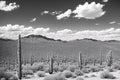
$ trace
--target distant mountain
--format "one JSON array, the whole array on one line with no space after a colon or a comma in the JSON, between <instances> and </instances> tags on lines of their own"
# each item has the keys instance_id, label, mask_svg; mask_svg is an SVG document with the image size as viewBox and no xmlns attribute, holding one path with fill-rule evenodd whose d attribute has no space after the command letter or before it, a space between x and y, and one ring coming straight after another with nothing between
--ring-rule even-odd
<instances>
[{"instance_id":1,"label":"distant mountain","mask_svg":"<svg viewBox=\"0 0 120 80\"><path fill-rule=\"evenodd\" d=\"M0 41L12 41L14 40L10 39L0 38Z\"/></svg>"},{"instance_id":2,"label":"distant mountain","mask_svg":"<svg viewBox=\"0 0 120 80\"><path fill-rule=\"evenodd\" d=\"M55 41L54 39L46 37L46 36L39 35L35 35L31 34L33 35L29 35L22 38L42 38L46 40Z\"/></svg>"},{"instance_id":3,"label":"distant mountain","mask_svg":"<svg viewBox=\"0 0 120 80\"><path fill-rule=\"evenodd\" d=\"M78 57L78 53L81 51L84 55L89 56L95 57L93 56L95 56L99 58L100 54L100 49L104 56L105 55L110 51L108 50L112 50L113 51L113 55L114 57L118 57L119 59L120 55L120 42L118 41L110 40L112 41L101 41L93 39L89 39L87 38L79 40L79 39L71 41L53 40L55 39L48 38L44 36L38 35L28 35L30 36L23 37L22 40L22 53L23 57L27 57L27 58L31 56L32 55L33 55L39 58L40 57L47 57L45 56L52 54L56 54L54 55L59 54L60 56L67 57L71 56L73 57L75 57L73 56ZM17 58L17 40L1 39L0 40L0 57L3 56L6 58L10 58L11 59ZM5 59L7 60L9 59Z\"/></svg>"}]
</instances>

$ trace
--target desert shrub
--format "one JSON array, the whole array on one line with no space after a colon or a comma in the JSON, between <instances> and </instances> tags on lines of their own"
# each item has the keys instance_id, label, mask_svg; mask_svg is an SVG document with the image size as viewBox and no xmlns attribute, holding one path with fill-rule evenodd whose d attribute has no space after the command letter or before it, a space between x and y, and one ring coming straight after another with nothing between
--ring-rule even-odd
<instances>
[{"instance_id":1,"label":"desert shrub","mask_svg":"<svg viewBox=\"0 0 120 80\"><path fill-rule=\"evenodd\" d=\"M102 79L115 79L115 77L113 75L106 71L105 71L101 73L100 76Z\"/></svg>"},{"instance_id":2,"label":"desert shrub","mask_svg":"<svg viewBox=\"0 0 120 80\"><path fill-rule=\"evenodd\" d=\"M63 64L59 66L59 71L63 72L63 71L67 69L68 67L69 66Z\"/></svg>"},{"instance_id":3,"label":"desert shrub","mask_svg":"<svg viewBox=\"0 0 120 80\"><path fill-rule=\"evenodd\" d=\"M36 73L38 77L45 77L46 76L44 71L39 71Z\"/></svg>"},{"instance_id":4,"label":"desert shrub","mask_svg":"<svg viewBox=\"0 0 120 80\"><path fill-rule=\"evenodd\" d=\"M32 66L32 68L33 72L42 71L46 70L44 68L44 64L42 63L34 63Z\"/></svg>"},{"instance_id":5,"label":"desert shrub","mask_svg":"<svg viewBox=\"0 0 120 80\"><path fill-rule=\"evenodd\" d=\"M89 78L89 76L87 75L85 75L84 78Z\"/></svg>"},{"instance_id":6,"label":"desert shrub","mask_svg":"<svg viewBox=\"0 0 120 80\"><path fill-rule=\"evenodd\" d=\"M25 77L28 75L33 75L34 74L32 70L22 70L22 74L24 78Z\"/></svg>"},{"instance_id":7,"label":"desert shrub","mask_svg":"<svg viewBox=\"0 0 120 80\"><path fill-rule=\"evenodd\" d=\"M46 67L44 71L46 72L44 73L49 73L50 70L49 67Z\"/></svg>"},{"instance_id":8,"label":"desert shrub","mask_svg":"<svg viewBox=\"0 0 120 80\"><path fill-rule=\"evenodd\" d=\"M6 68L2 67L0 67L0 72L3 71L1 72L8 70Z\"/></svg>"},{"instance_id":9,"label":"desert shrub","mask_svg":"<svg viewBox=\"0 0 120 80\"><path fill-rule=\"evenodd\" d=\"M23 70L32 70L32 68L31 64L25 64L27 65L22 65Z\"/></svg>"},{"instance_id":10,"label":"desert shrub","mask_svg":"<svg viewBox=\"0 0 120 80\"><path fill-rule=\"evenodd\" d=\"M90 70L92 72L98 72L99 71L97 67L91 67Z\"/></svg>"},{"instance_id":11,"label":"desert shrub","mask_svg":"<svg viewBox=\"0 0 120 80\"><path fill-rule=\"evenodd\" d=\"M83 72L79 70L75 70L74 74L77 76L81 76L85 74Z\"/></svg>"},{"instance_id":12,"label":"desert shrub","mask_svg":"<svg viewBox=\"0 0 120 80\"><path fill-rule=\"evenodd\" d=\"M118 64L113 64L112 67L114 69L120 70L120 65Z\"/></svg>"},{"instance_id":13,"label":"desert shrub","mask_svg":"<svg viewBox=\"0 0 120 80\"><path fill-rule=\"evenodd\" d=\"M110 72L114 72L114 69L110 67L106 69L108 70L106 71Z\"/></svg>"},{"instance_id":14,"label":"desert shrub","mask_svg":"<svg viewBox=\"0 0 120 80\"><path fill-rule=\"evenodd\" d=\"M91 77L96 77L96 75L94 74L92 74Z\"/></svg>"},{"instance_id":15,"label":"desert shrub","mask_svg":"<svg viewBox=\"0 0 120 80\"><path fill-rule=\"evenodd\" d=\"M77 77L76 80L85 80L81 77Z\"/></svg>"},{"instance_id":16,"label":"desert shrub","mask_svg":"<svg viewBox=\"0 0 120 80\"><path fill-rule=\"evenodd\" d=\"M73 73L72 78L76 78L78 76L74 74Z\"/></svg>"},{"instance_id":17,"label":"desert shrub","mask_svg":"<svg viewBox=\"0 0 120 80\"><path fill-rule=\"evenodd\" d=\"M55 72L58 72L59 70L59 66L56 66L56 64L53 68L54 73Z\"/></svg>"},{"instance_id":18,"label":"desert shrub","mask_svg":"<svg viewBox=\"0 0 120 80\"><path fill-rule=\"evenodd\" d=\"M71 65L66 69L69 70L72 72L74 72L76 68L76 66L75 65Z\"/></svg>"},{"instance_id":19,"label":"desert shrub","mask_svg":"<svg viewBox=\"0 0 120 80\"><path fill-rule=\"evenodd\" d=\"M66 70L62 72L62 75L67 78L69 78L73 76L73 73L71 71L67 70Z\"/></svg>"},{"instance_id":20,"label":"desert shrub","mask_svg":"<svg viewBox=\"0 0 120 80\"><path fill-rule=\"evenodd\" d=\"M84 73L89 73L90 71L90 70L83 68L82 71Z\"/></svg>"},{"instance_id":21,"label":"desert shrub","mask_svg":"<svg viewBox=\"0 0 120 80\"><path fill-rule=\"evenodd\" d=\"M66 80L64 76L63 77L61 72L59 73L53 74L45 77L43 80Z\"/></svg>"},{"instance_id":22,"label":"desert shrub","mask_svg":"<svg viewBox=\"0 0 120 80\"><path fill-rule=\"evenodd\" d=\"M0 79L11 80L18 80L17 76L14 76L16 75L10 72L2 72L4 71L0 72Z\"/></svg>"}]
</instances>

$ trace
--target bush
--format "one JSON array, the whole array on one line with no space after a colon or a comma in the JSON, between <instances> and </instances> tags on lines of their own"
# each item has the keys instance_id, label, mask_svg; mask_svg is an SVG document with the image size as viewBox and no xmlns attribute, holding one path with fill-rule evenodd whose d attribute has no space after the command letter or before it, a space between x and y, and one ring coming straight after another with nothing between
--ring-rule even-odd
<instances>
[{"instance_id":1,"label":"bush","mask_svg":"<svg viewBox=\"0 0 120 80\"><path fill-rule=\"evenodd\" d=\"M84 78L89 78L89 76L87 75L85 75Z\"/></svg>"},{"instance_id":2,"label":"bush","mask_svg":"<svg viewBox=\"0 0 120 80\"><path fill-rule=\"evenodd\" d=\"M56 64L53 68L54 73L55 72L58 72L59 70L59 68Z\"/></svg>"},{"instance_id":3,"label":"bush","mask_svg":"<svg viewBox=\"0 0 120 80\"><path fill-rule=\"evenodd\" d=\"M63 65L63 64L59 66L59 71L63 72L63 71L67 69L69 67L67 65Z\"/></svg>"},{"instance_id":4,"label":"bush","mask_svg":"<svg viewBox=\"0 0 120 80\"><path fill-rule=\"evenodd\" d=\"M62 75L67 78L69 78L73 76L73 73L71 71L67 70L66 70L62 72Z\"/></svg>"},{"instance_id":5,"label":"bush","mask_svg":"<svg viewBox=\"0 0 120 80\"><path fill-rule=\"evenodd\" d=\"M97 67L91 67L90 70L92 72L98 72L99 71Z\"/></svg>"},{"instance_id":6,"label":"bush","mask_svg":"<svg viewBox=\"0 0 120 80\"><path fill-rule=\"evenodd\" d=\"M61 72L59 73L53 74L45 77L43 80L66 80L64 76L63 77Z\"/></svg>"},{"instance_id":7,"label":"bush","mask_svg":"<svg viewBox=\"0 0 120 80\"><path fill-rule=\"evenodd\" d=\"M106 71L105 71L101 73L100 76L102 79L115 79L115 77L113 75Z\"/></svg>"},{"instance_id":8,"label":"bush","mask_svg":"<svg viewBox=\"0 0 120 80\"><path fill-rule=\"evenodd\" d=\"M71 65L66 69L69 70L72 72L74 72L76 68L76 66L75 65Z\"/></svg>"},{"instance_id":9,"label":"bush","mask_svg":"<svg viewBox=\"0 0 120 80\"><path fill-rule=\"evenodd\" d=\"M46 70L44 68L44 64L42 63L34 63L32 66L32 68L33 72L42 71Z\"/></svg>"},{"instance_id":10,"label":"bush","mask_svg":"<svg viewBox=\"0 0 120 80\"><path fill-rule=\"evenodd\" d=\"M85 80L83 78L79 77L77 77L76 80Z\"/></svg>"},{"instance_id":11,"label":"bush","mask_svg":"<svg viewBox=\"0 0 120 80\"><path fill-rule=\"evenodd\" d=\"M120 70L120 65L118 64L113 64L112 67L114 69Z\"/></svg>"},{"instance_id":12,"label":"bush","mask_svg":"<svg viewBox=\"0 0 120 80\"><path fill-rule=\"evenodd\" d=\"M32 70L22 70L22 74L24 78L25 77L28 75L33 75L34 74Z\"/></svg>"},{"instance_id":13,"label":"bush","mask_svg":"<svg viewBox=\"0 0 120 80\"><path fill-rule=\"evenodd\" d=\"M89 73L90 71L90 70L83 68L82 71L84 73Z\"/></svg>"},{"instance_id":14,"label":"bush","mask_svg":"<svg viewBox=\"0 0 120 80\"><path fill-rule=\"evenodd\" d=\"M23 70L32 70L32 68L31 64L25 64L27 65L22 65Z\"/></svg>"},{"instance_id":15,"label":"bush","mask_svg":"<svg viewBox=\"0 0 120 80\"><path fill-rule=\"evenodd\" d=\"M108 69L107 67L107 71L110 72L114 72L114 69L109 67Z\"/></svg>"},{"instance_id":16,"label":"bush","mask_svg":"<svg viewBox=\"0 0 120 80\"><path fill-rule=\"evenodd\" d=\"M96 77L96 75L94 74L92 74L91 77Z\"/></svg>"},{"instance_id":17,"label":"bush","mask_svg":"<svg viewBox=\"0 0 120 80\"><path fill-rule=\"evenodd\" d=\"M76 76L81 76L85 74L83 72L79 70L75 70L75 72L74 72Z\"/></svg>"},{"instance_id":18,"label":"bush","mask_svg":"<svg viewBox=\"0 0 120 80\"><path fill-rule=\"evenodd\" d=\"M4 71L0 72L0 79L1 79L5 80L3 79L8 80L18 80L17 75L16 77L13 73L9 72L2 72Z\"/></svg>"},{"instance_id":19,"label":"bush","mask_svg":"<svg viewBox=\"0 0 120 80\"><path fill-rule=\"evenodd\" d=\"M39 71L36 73L38 77L45 77L46 76L44 71Z\"/></svg>"}]
</instances>

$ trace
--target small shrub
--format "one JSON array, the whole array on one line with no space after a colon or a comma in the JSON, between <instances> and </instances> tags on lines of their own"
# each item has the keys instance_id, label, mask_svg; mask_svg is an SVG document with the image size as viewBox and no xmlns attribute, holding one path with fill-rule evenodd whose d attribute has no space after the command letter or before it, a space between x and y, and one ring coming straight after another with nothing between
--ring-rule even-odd
<instances>
[{"instance_id":1,"label":"small shrub","mask_svg":"<svg viewBox=\"0 0 120 80\"><path fill-rule=\"evenodd\" d=\"M120 65L118 64L113 64L112 67L114 69L120 70Z\"/></svg>"},{"instance_id":2,"label":"small shrub","mask_svg":"<svg viewBox=\"0 0 120 80\"><path fill-rule=\"evenodd\" d=\"M108 69L107 67L107 71L110 72L114 72L114 69L109 67Z\"/></svg>"},{"instance_id":3,"label":"small shrub","mask_svg":"<svg viewBox=\"0 0 120 80\"><path fill-rule=\"evenodd\" d=\"M75 70L75 72L74 72L76 76L81 76L85 74L83 72L79 70Z\"/></svg>"},{"instance_id":4,"label":"small shrub","mask_svg":"<svg viewBox=\"0 0 120 80\"><path fill-rule=\"evenodd\" d=\"M33 72L42 71L46 70L44 68L44 64L42 63L34 63L32 66L32 68Z\"/></svg>"},{"instance_id":5,"label":"small shrub","mask_svg":"<svg viewBox=\"0 0 120 80\"><path fill-rule=\"evenodd\" d=\"M58 72L59 71L59 67L58 66L54 66L53 69L54 72Z\"/></svg>"},{"instance_id":6,"label":"small shrub","mask_svg":"<svg viewBox=\"0 0 120 80\"><path fill-rule=\"evenodd\" d=\"M89 76L87 75L85 75L84 78L89 78Z\"/></svg>"},{"instance_id":7,"label":"small shrub","mask_svg":"<svg viewBox=\"0 0 120 80\"><path fill-rule=\"evenodd\" d=\"M36 73L38 77L45 77L46 76L44 71L39 71Z\"/></svg>"},{"instance_id":8,"label":"small shrub","mask_svg":"<svg viewBox=\"0 0 120 80\"><path fill-rule=\"evenodd\" d=\"M85 80L83 78L79 77L77 77L76 80Z\"/></svg>"},{"instance_id":9,"label":"small shrub","mask_svg":"<svg viewBox=\"0 0 120 80\"><path fill-rule=\"evenodd\" d=\"M63 64L59 66L59 71L63 72L63 71L67 69L69 67L67 65L63 65Z\"/></svg>"},{"instance_id":10,"label":"small shrub","mask_svg":"<svg viewBox=\"0 0 120 80\"><path fill-rule=\"evenodd\" d=\"M98 72L99 71L97 67L91 67L90 70L92 72Z\"/></svg>"},{"instance_id":11,"label":"small shrub","mask_svg":"<svg viewBox=\"0 0 120 80\"><path fill-rule=\"evenodd\" d=\"M62 75L67 78L69 78L73 76L73 73L71 71L67 70L66 70L62 72Z\"/></svg>"},{"instance_id":12,"label":"small shrub","mask_svg":"<svg viewBox=\"0 0 120 80\"><path fill-rule=\"evenodd\" d=\"M96 75L94 74L92 74L91 77L96 77Z\"/></svg>"},{"instance_id":13,"label":"small shrub","mask_svg":"<svg viewBox=\"0 0 120 80\"><path fill-rule=\"evenodd\" d=\"M102 79L115 79L115 77L113 75L106 71L105 71L101 73L100 76Z\"/></svg>"},{"instance_id":14,"label":"small shrub","mask_svg":"<svg viewBox=\"0 0 120 80\"><path fill-rule=\"evenodd\" d=\"M89 73L90 71L90 70L83 68L82 71L84 73Z\"/></svg>"},{"instance_id":15,"label":"small shrub","mask_svg":"<svg viewBox=\"0 0 120 80\"><path fill-rule=\"evenodd\" d=\"M72 72L74 72L76 68L76 66L75 65L71 65L66 69L69 70Z\"/></svg>"},{"instance_id":16,"label":"small shrub","mask_svg":"<svg viewBox=\"0 0 120 80\"><path fill-rule=\"evenodd\" d=\"M34 74L32 70L22 70L22 74L24 78L25 77L28 75L33 75Z\"/></svg>"},{"instance_id":17,"label":"small shrub","mask_svg":"<svg viewBox=\"0 0 120 80\"><path fill-rule=\"evenodd\" d=\"M3 79L8 80L18 80L17 75L16 77L13 73L9 72L0 72L0 79L1 79L5 80Z\"/></svg>"},{"instance_id":18,"label":"small shrub","mask_svg":"<svg viewBox=\"0 0 120 80\"><path fill-rule=\"evenodd\" d=\"M43 80L66 80L64 76L63 77L61 72L59 73L53 74L45 77Z\"/></svg>"},{"instance_id":19,"label":"small shrub","mask_svg":"<svg viewBox=\"0 0 120 80\"><path fill-rule=\"evenodd\" d=\"M23 70L32 70L32 68L31 64L25 64L27 65L22 65Z\"/></svg>"},{"instance_id":20,"label":"small shrub","mask_svg":"<svg viewBox=\"0 0 120 80\"><path fill-rule=\"evenodd\" d=\"M49 73L50 70L49 67L46 67L44 71L46 72L44 73Z\"/></svg>"}]
</instances>

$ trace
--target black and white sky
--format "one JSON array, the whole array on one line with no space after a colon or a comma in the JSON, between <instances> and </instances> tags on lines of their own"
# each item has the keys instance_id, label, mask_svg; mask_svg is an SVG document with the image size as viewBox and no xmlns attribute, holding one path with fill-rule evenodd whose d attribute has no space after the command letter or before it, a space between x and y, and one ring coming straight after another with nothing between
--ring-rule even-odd
<instances>
[{"instance_id":1,"label":"black and white sky","mask_svg":"<svg viewBox=\"0 0 120 80\"><path fill-rule=\"evenodd\" d=\"M22 36L25 36L30 34L41 35L56 39L69 40L80 39L87 38L91 38L101 40L120 40L120 0L0 0L0 36L1 38L5 38L16 39L18 35L18 34L22 34Z\"/></svg>"}]
</instances>

